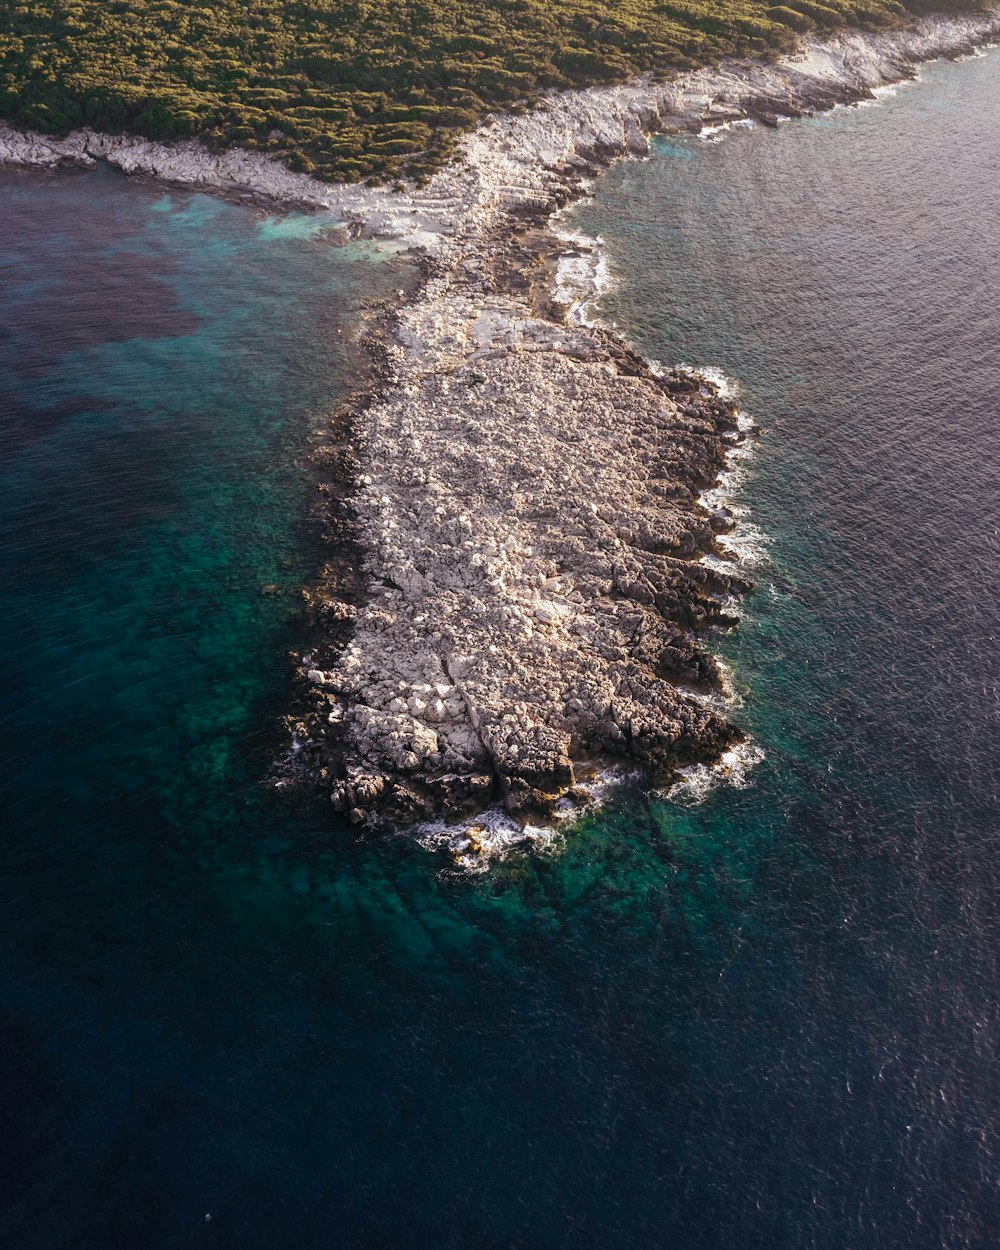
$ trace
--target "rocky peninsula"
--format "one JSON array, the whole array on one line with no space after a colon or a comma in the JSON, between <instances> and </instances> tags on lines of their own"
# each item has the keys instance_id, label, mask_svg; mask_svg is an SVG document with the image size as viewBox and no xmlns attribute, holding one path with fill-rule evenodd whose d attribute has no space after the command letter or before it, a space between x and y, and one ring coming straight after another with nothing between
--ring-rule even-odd
<instances>
[{"instance_id":1,"label":"rocky peninsula","mask_svg":"<svg viewBox=\"0 0 1000 1250\"><path fill-rule=\"evenodd\" d=\"M867 98L881 85L912 77L920 60L967 54L1000 33L1000 13L957 19L928 19L910 29L879 34L848 32L774 62L728 62L674 78L554 95L526 113L496 118L463 140L458 157L423 189L329 188L247 152L215 155L192 143L167 146L82 132L55 141L0 128L0 159L38 166L99 161L180 184L257 194L331 211L347 230L395 239L417 251L424 275L417 292L368 327L378 384L369 396L333 419L323 448L330 559L310 597L318 623L317 640L301 664L299 709L289 719L296 768L356 822L396 826L435 817L458 818L500 802L518 822L545 822L580 794L579 781L610 762L632 762L659 783L685 764L714 761L741 736L707 694L720 687L720 672L704 643L708 627L730 623L726 602L747 583L719 542L730 521L702 502L744 434L734 405L703 377L655 370L607 330L578 323L553 297L553 258L566 250L552 219L611 159L646 155L653 132L690 132L747 119L764 123Z\"/></svg>"}]
</instances>

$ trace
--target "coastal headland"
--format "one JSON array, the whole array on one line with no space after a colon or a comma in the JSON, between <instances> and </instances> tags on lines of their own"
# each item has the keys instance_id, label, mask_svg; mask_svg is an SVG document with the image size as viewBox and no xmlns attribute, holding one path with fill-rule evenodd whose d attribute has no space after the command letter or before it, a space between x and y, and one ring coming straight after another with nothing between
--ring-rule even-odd
<instances>
[{"instance_id":1,"label":"coastal headland","mask_svg":"<svg viewBox=\"0 0 1000 1250\"><path fill-rule=\"evenodd\" d=\"M650 134L777 119L870 98L876 87L912 77L923 59L968 54L1000 33L1000 14L924 20L909 29L873 34L848 31L774 61L730 61L660 82L650 80L550 95L529 112L495 117L460 142L455 158L419 190L321 185L260 155L81 132L53 140L0 127L0 160L42 167L99 160L178 184L252 194L333 211L348 232L395 239L418 254L423 279L398 307L384 309L367 327L375 383L366 398L331 419L329 440L316 451L324 467L330 559L308 596L316 619L315 642L301 659L296 710L288 719L295 771L358 823L395 826L439 817L464 818L499 802L517 822L544 823L586 796L586 779L611 763L627 762L662 784L687 764L711 763L741 738L718 698L721 674L705 644L708 628L730 624L729 600L748 584L723 544L730 518L702 502L747 431L733 403L702 376L656 370L608 330L586 324L552 296L555 260L576 245L559 238L555 217L612 159L648 154Z\"/></svg>"}]
</instances>

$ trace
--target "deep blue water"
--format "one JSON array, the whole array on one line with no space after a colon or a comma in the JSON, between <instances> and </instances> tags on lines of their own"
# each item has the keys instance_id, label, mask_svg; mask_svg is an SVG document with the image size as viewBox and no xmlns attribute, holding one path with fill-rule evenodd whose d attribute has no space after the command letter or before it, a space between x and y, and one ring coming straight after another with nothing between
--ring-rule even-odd
<instances>
[{"instance_id":1,"label":"deep blue water","mask_svg":"<svg viewBox=\"0 0 1000 1250\"><path fill-rule=\"evenodd\" d=\"M739 630L721 644L744 697L737 714L766 753L746 788L720 787L687 805L625 793L549 855L515 858L479 878L457 877L406 839L361 840L327 813L288 809L262 785L299 625L297 590L316 563L307 437L349 383L348 333L362 301L399 285L399 269L367 251L332 248L305 223L98 175L0 176L0 531L4 839L0 944L0 1244L21 1250L135 1247L677 1248L908 1250L994 1246L1000 1238L998 949L1000 945L997 422L1000 411L1000 59L937 67L879 106L724 138L662 142L656 160L617 166L576 221L605 238L618 284L603 306L651 356L718 366L736 378L765 434L738 489L769 552Z\"/></svg>"}]
</instances>

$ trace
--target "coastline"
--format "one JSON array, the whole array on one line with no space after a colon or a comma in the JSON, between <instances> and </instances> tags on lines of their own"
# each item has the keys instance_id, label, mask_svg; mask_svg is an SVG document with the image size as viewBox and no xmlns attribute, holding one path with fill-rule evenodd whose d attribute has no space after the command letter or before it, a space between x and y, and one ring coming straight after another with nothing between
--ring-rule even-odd
<instances>
[{"instance_id":1,"label":"coastline","mask_svg":"<svg viewBox=\"0 0 1000 1250\"><path fill-rule=\"evenodd\" d=\"M446 840L447 821L458 821L450 845L465 859L504 849L520 824L534 841L591 798L586 785L610 766L637 770L664 789L700 768L751 755L718 699L699 697L724 685L718 665L703 645L708 627L730 623L725 603L748 585L723 545L729 522L703 503L745 436L736 406L702 378L658 371L585 315L585 301L555 302L550 261L568 250L554 218L613 158L648 154L648 134L789 115L870 98L873 88L911 76L917 60L965 53L1000 29L996 17L981 22L925 23L922 36L843 36L829 45L810 45L795 62L705 70L680 84L609 89L554 98L547 112L496 122L468 139L464 160L430 185L443 198L453 177L479 198L444 245L418 298L397 313L386 337L392 376L357 425L352 447L360 465L352 508L366 558L364 594L354 602L334 581L320 590L329 602L353 616L353 634L342 648L317 647L303 660L305 714L292 729L337 809L370 826L418 825ZM491 807L507 813L472 823Z\"/></svg>"},{"instance_id":2,"label":"coastline","mask_svg":"<svg viewBox=\"0 0 1000 1250\"><path fill-rule=\"evenodd\" d=\"M718 562L727 522L704 505L741 438L735 405L702 378L677 372L660 375L613 334L555 304L551 292L551 259L566 251L552 216L613 158L648 154L648 134L775 119L870 97L873 89L911 76L918 61L968 52L1000 31L994 16L924 22L917 31L842 35L773 64L729 63L658 84L644 82L550 97L535 113L495 120L463 141L459 158L421 191L322 187L307 200L308 178L246 154L209 155L193 144L166 150L140 140L14 140L0 128L0 158L35 165L105 159L125 170L194 186L256 194L335 212L347 229L399 240L425 257L424 285L404 307L387 313L372 337L379 355L380 387L324 450L362 569L331 568L316 592L320 641L302 663L302 712L293 721L298 768L356 822L391 825L476 814L499 800L517 822L550 822L562 804L588 800L578 778L605 764L626 763L666 786L684 769L714 763L742 737L702 694L722 686L718 666L700 644L707 626L727 621L722 602L747 584L731 561Z\"/></svg>"},{"instance_id":3,"label":"coastline","mask_svg":"<svg viewBox=\"0 0 1000 1250\"><path fill-rule=\"evenodd\" d=\"M774 60L723 60L718 66L683 72L663 82L645 75L623 84L546 93L525 113L492 115L460 141L455 157L420 190L411 183L389 185L329 184L290 170L276 159L236 147L214 152L195 139L163 143L131 135L110 135L83 128L61 138L21 130L0 120L0 165L45 171L64 166L91 167L102 162L132 177L149 177L173 186L258 199L271 205L331 213L349 234L390 239L441 259L520 211L550 214L580 193L581 183L621 156L647 156L652 133L698 132L752 119L770 125L802 113L875 98L876 90L913 77L917 64L937 58L969 55L1000 34L999 5L987 14L921 18L905 29L868 33L847 29L824 40L803 39L797 52Z\"/></svg>"}]
</instances>

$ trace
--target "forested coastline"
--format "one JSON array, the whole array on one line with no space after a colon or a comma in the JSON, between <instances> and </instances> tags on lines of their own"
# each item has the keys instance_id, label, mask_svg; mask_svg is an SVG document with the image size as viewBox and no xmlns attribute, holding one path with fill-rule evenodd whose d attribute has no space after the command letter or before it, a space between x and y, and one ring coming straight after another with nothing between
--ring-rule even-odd
<instances>
[{"instance_id":1,"label":"forested coastline","mask_svg":"<svg viewBox=\"0 0 1000 1250\"><path fill-rule=\"evenodd\" d=\"M237 145L278 156L293 169L338 182L426 176L448 156L457 135L493 108L518 106L542 90L617 81L642 72L667 73L737 55L768 55L789 50L799 35L851 24L870 29L899 26L930 7L974 8L975 4L930 4L923 0L793 0L777 5L740 0L622 0L386 0L217 0L211 5L185 0L0 0L0 116L24 128L59 136L81 126L167 141L197 135L213 146Z\"/></svg>"}]
</instances>

